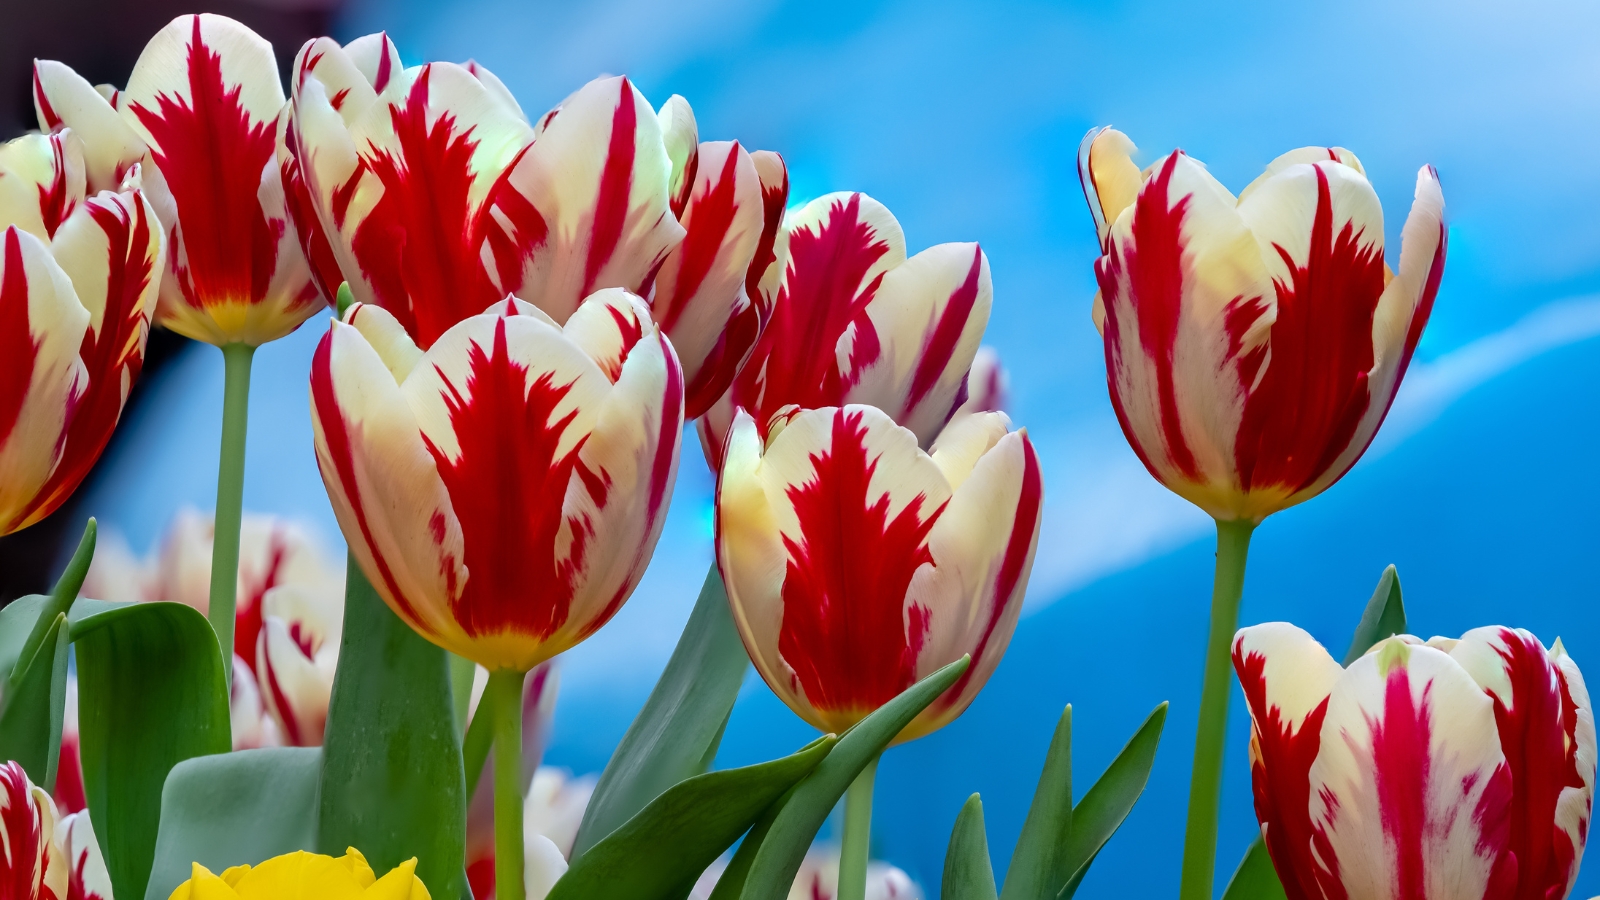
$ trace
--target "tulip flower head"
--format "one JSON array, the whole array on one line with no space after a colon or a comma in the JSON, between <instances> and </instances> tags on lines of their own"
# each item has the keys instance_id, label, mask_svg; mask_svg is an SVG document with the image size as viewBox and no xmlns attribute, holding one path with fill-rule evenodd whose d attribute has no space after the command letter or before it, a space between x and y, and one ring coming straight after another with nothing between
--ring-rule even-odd
<instances>
[{"instance_id":1,"label":"tulip flower head","mask_svg":"<svg viewBox=\"0 0 1600 900\"><path fill-rule=\"evenodd\" d=\"M1445 261L1444 203L1436 173L1426 166L1419 173L1396 273L1385 265L1383 211L1358 159L1343 148L1305 148L1282 155L1236 198L1183 151L1175 151L1141 172L1131 160L1133 145L1119 131L1092 131L1080 153L1080 174L1102 247L1094 319L1104 338L1108 387L1123 432L1154 477L1219 520L1253 521L1317 495L1343 476L1365 451L1390 407L1432 309Z\"/></svg>"},{"instance_id":2,"label":"tulip flower head","mask_svg":"<svg viewBox=\"0 0 1600 900\"><path fill-rule=\"evenodd\" d=\"M789 405L809 409L857 404L874 405L913 432L924 447L930 443L965 398L965 383L990 313L992 288L987 258L977 244L940 244L907 258L904 232L886 207L862 193L835 193L821 197L786 215L774 251L783 271L770 321L728 393L701 420L701 439L714 468L721 458L723 442L738 408L748 412L763 435L778 412Z\"/></svg>"},{"instance_id":3,"label":"tulip flower head","mask_svg":"<svg viewBox=\"0 0 1600 900\"><path fill-rule=\"evenodd\" d=\"M1529 632L1496 626L1475 629L1456 639L1390 637L1345 670L1303 630L1282 622L1240 629L1233 643L1233 659L1253 717L1251 755L1256 811L1271 858L1289 898L1474 897L1563 900L1576 879L1590 820L1596 761L1594 717L1582 675L1559 641L1549 651Z\"/></svg>"},{"instance_id":4,"label":"tulip flower head","mask_svg":"<svg viewBox=\"0 0 1600 900\"><path fill-rule=\"evenodd\" d=\"M288 212L279 167L273 164L277 121L286 103L270 43L227 17L203 14L178 17L149 40L124 89L94 88L69 68L53 61L35 64L34 97L42 130L71 129L86 144L91 183L111 178L135 161L142 166L145 187L171 245L156 318L162 325L188 337L221 346L237 342L255 346L288 334L321 305Z\"/></svg>"},{"instance_id":5,"label":"tulip flower head","mask_svg":"<svg viewBox=\"0 0 1600 900\"><path fill-rule=\"evenodd\" d=\"M170 896L170 900L280 900L291 897L306 900L430 900L428 889L415 875L417 860L413 858L401 863L380 878L353 846L340 858L298 851L271 858L256 866L244 865L232 867L217 875L198 863L193 864L191 878L178 886Z\"/></svg>"},{"instance_id":6,"label":"tulip flower head","mask_svg":"<svg viewBox=\"0 0 1600 900\"><path fill-rule=\"evenodd\" d=\"M33 785L20 765L15 762L0 763L0 886L8 900L66 900L68 876L65 857L55 837L57 819L55 807L47 793L41 788Z\"/></svg>"},{"instance_id":7,"label":"tulip flower head","mask_svg":"<svg viewBox=\"0 0 1600 900\"><path fill-rule=\"evenodd\" d=\"M87 809L62 816L55 827L54 841L60 847L67 871L67 893L60 900L112 900L113 895L111 882Z\"/></svg>"},{"instance_id":8,"label":"tulip flower head","mask_svg":"<svg viewBox=\"0 0 1600 900\"><path fill-rule=\"evenodd\" d=\"M92 187L82 139L65 126L56 134L28 135L0 145L0 373L0 535L24 528L54 511L70 496L99 457L118 421L129 390L141 371L150 321L156 306L165 247L156 214L141 187L141 171L136 161L105 189Z\"/></svg>"},{"instance_id":9,"label":"tulip flower head","mask_svg":"<svg viewBox=\"0 0 1600 900\"><path fill-rule=\"evenodd\" d=\"M970 653L968 673L901 732L905 741L942 727L965 710L997 665L1014 630L1037 540L1043 496L1038 461L1025 431L1011 432L1004 413L981 413L959 418L924 452L913 433L873 406L803 410L774 420L764 436L748 414L740 412L729 438L718 491L718 559L736 624L756 667L773 690L801 717L823 731L841 732L933 671Z\"/></svg>"},{"instance_id":10,"label":"tulip flower head","mask_svg":"<svg viewBox=\"0 0 1600 900\"><path fill-rule=\"evenodd\" d=\"M425 351L413 343L395 315L376 305L353 303L320 343L312 364L311 397L317 459L338 520L357 561L387 605L424 637L489 669L525 671L591 635L619 609L641 577L662 527L675 475L682 422L682 378L674 353L640 298L613 288L589 297L562 327L533 305L510 298L449 328Z\"/></svg>"}]
</instances>

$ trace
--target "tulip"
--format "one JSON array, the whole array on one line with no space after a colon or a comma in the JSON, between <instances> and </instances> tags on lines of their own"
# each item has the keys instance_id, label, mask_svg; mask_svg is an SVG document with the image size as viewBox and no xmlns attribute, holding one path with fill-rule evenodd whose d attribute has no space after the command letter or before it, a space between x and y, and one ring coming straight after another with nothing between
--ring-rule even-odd
<instances>
[{"instance_id":1,"label":"tulip","mask_svg":"<svg viewBox=\"0 0 1600 900\"><path fill-rule=\"evenodd\" d=\"M839 868L840 856L837 851L812 850L806 854L787 895L788 900L836 900L839 895ZM909 876L901 869L882 861L874 861L868 866L864 900L921 900L923 894ZM697 883L690 895L691 900L709 900L716 883L725 870L725 865L720 863L710 868Z\"/></svg>"},{"instance_id":2,"label":"tulip","mask_svg":"<svg viewBox=\"0 0 1600 900\"><path fill-rule=\"evenodd\" d=\"M22 529L56 510L80 484L109 440L132 384L141 371L150 319L155 311L164 246L156 215L142 189L140 168L135 162L116 185L90 193L83 142L71 129L54 134L24 136L0 146L0 340L5 346L0 378L0 535Z\"/></svg>"},{"instance_id":3,"label":"tulip","mask_svg":"<svg viewBox=\"0 0 1600 900\"><path fill-rule=\"evenodd\" d=\"M237 750L284 746L282 730L267 708L257 681L243 657L232 656L232 678L230 682L230 716L232 749Z\"/></svg>"},{"instance_id":4,"label":"tulip","mask_svg":"<svg viewBox=\"0 0 1600 900\"><path fill-rule=\"evenodd\" d=\"M261 603L262 626L256 648L256 671L265 706L289 746L321 746L342 635L342 598L325 598L309 588L284 584L266 592Z\"/></svg>"},{"instance_id":5,"label":"tulip","mask_svg":"<svg viewBox=\"0 0 1600 900\"><path fill-rule=\"evenodd\" d=\"M682 426L683 380L675 355L641 299L619 288L590 296L561 326L530 303L509 298L450 327L424 351L413 343L397 317L377 305L353 303L322 340L312 361L311 400L316 452L325 485L353 557L389 607L423 637L490 670L484 701L495 720L496 881L513 900L522 894L521 726L523 673L589 636L613 616L638 583L660 534L675 476Z\"/></svg>"},{"instance_id":6,"label":"tulip","mask_svg":"<svg viewBox=\"0 0 1600 900\"><path fill-rule=\"evenodd\" d=\"M1549 651L1529 632L1496 626L1473 629L1458 639L1397 637L1383 641L1345 670L1307 633L1288 623L1269 623L1239 630L1231 653L1252 714L1251 759L1256 811L1274 866L1290 900L1307 898L1470 897L1564 900L1576 878L1590 820L1596 757L1594 715L1580 670L1558 641Z\"/></svg>"},{"instance_id":7,"label":"tulip","mask_svg":"<svg viewBox=\"0 0 1600 900\"><path fill-rule=\"evenodd\" d=\"M964 711L997 665L1015 627L1037 541L1043 495L1038 460L1025 431L1009 432L1009 420L1001 413L974 414L957 421L925 453L913 433L874 407L851 406L801 411L769 428L765 441L751 416L741 412L731 433L718 491L718 558L736 624L754 664L773 691L802 718L823 731L840 733L929 673L970 653L969 673L907 726L897 740L910 740L943 726Z\"/></svg>"},{"instance_id":8,"label":"tulip","mask_svg":"<svg viewBox=\"0 0 1600 900\"><path fill-rule=\"evenodd\" d=\"M701 438L709 460L720 463L723 441L738 409L748 412L763 435L774 417L787 406L809 409L856 404L874 405L911 430L926 447L956 410L991 309L992 289L987 258L977 244L940 244L907 259L904 232L886 207L862 193L835 193L821 197L786 215L777 242L783 273L770 321L725 397L701 419Z\"/></svg>"},{"instance_id":9,"label":"tulip","mask_svg":"<svg viewBox=\"0 0 1600 900\"><path fill-rule=\"evenodd\" d=\"M413 858L401 863L379 878L359 852L352 846L340 859L299 850L272 858L260 864L234 866L217 875L197 862L193 864L191 878L178 886L170 896L170 900L276 900L291 897L307 900L343 900L348 897L366 900L430 900L427 888L414 874L417 860Z\"/></svg>"},{"instance_id":10,"label":"tulip","mask_svg":"<svg viewBox=\"0 0 1600 900\"><path fill-rule=\"evenodd\" d=\"M64 816L79 812L87 808L81 757L81 736L78 711L78 688L76 674L69 673L64 691L62 732L58 757L56 780L51 793L58 812Z\"/></svg>"},{"instance_id":11,"label":"tulip","mask_svg":"<svg viewBox=\"0 0 1600 900\"><path fill-rule=\"evenodd\" d=\"M0 893L9 900L66 900L68 879L65 857L59 844L54 838L57 818L54 805L45 790L33 785L20 765L15 762L0 763Z\"/></svg>"},{"instance_id":12,"label":"tulip","mask_svg":"<svg viewBox=\"0 0 1600 900\"><path fill-rule=\"evenodd\" d=\"M112 900L112 885L88 812L84 810L65 815L55 824L54 841L61 849L67 872L67 892L60 900Z\"/></svg>"},{"instance_id":13,"label":"tulip","mask_svg":"<svg viewBox=\"0 0 1600 900\"><path fill-rule=\"evenodd\" d=\"M1093 318L1104 339L1108 391L1124 434L1152 476L1217 519L1218 550L1180 896L1185 900L1210 898L1228 691L1228 643L1235 628L1251 531L1268 515L1317 495L1346 473L1370 444L1395 395L1431 311L1443 269L1446 247L1442 192L1432 167L1420 170L1395 273L1385 265L1382 209L1358 159L1343 148L1302 148L1279 157L1236 198L1184 152L1176 150L1141 172L1132 161L1133 143L1114 129L1096 129L1086 137L1079 154L1080 177L1101 244Z\"/></svg>"},{"instance_id":14,"label":"tulip","mask_svg":"<svg viewBox=\"0 0 1600 900\"><path fill-rule=\"evenodd\" d=\"M221 347L225 362L224 408L218 481L216 552L210 619L222 647L232 646L233 607L251 360L255 346L288 335L323 304L290 216L281 167L276 164L275 141L285 102L271 45L239 22L220 16L205 14L177 17L150 40L135 65L126 89L97 91L64 65L43 62L35 68L35 100L43 128L74 128L91 148L96 170L114 173L126 158L143 158L146 186L171 246L156 319L174 332Z\"/></svg>"}]
</instances>

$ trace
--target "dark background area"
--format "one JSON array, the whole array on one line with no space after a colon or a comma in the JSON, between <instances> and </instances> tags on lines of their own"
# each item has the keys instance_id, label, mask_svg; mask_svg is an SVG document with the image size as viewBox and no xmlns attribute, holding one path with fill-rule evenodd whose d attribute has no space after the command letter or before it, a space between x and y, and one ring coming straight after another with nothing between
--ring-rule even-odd
<instances>
[{"instance_id":1,"label":"dark background area","mask_svg":"<svg viewBox=\"0 0 1600 900\"><path fill-rule=\"evenodd\" d=\"M210 0L202 7L170 0L51 0L47 2L5 1L0 32L0 140L9 140L37 127L31 89L33 59L55 59L68 64L92 83L123 86L147 39L176 16L201 11L217 13L240 20L270 41L277 51L280 73L288 73L295 54L305 41L326 33L339 0L311 4ZM51 516L22 531L0 538L0 607L16 597L46 591L64 542L76 540L81 528L78 500L101 474L97 465L74 496ZM135 385L123 413L125 417L139 407L149 378L188 348L189 340L157 328L151 334L142 378ZM124 431L116 431L110 442L115 445Z\"/></svg>"}]
</instances>

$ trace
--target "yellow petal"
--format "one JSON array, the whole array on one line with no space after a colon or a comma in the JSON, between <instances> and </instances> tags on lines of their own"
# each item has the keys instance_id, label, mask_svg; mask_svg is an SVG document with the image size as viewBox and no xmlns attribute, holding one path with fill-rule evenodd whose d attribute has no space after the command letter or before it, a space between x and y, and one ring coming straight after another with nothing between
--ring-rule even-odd
<instances>
[{"instance_id":1,"label":"yellow petal","mask_svg":"<svg viewBox=\"0 0 1600 900\"><path fill-rule=\"evenodd\" d=\"M298 851L267 860L245 875L237 886L238 896L245 900L357 900L362 896L362 888L346 862L328 856ZM192 900L213 900L196 895Z\"/></svg>"},{"instance_id":2,"label":"yellow petal","mask_svg":"<svg viewBox=\"0 0 1600 900\"><path fill-rule=\"evenodd\" d=\"M376 879L376 875L363 855L355 847L347 847L346 855L339 861L348 867L358 883L363 889L370 888Z\"/></svg>"},{"instance_id":3,"label":"yellow petal","mask_svg":"<svg viewBox=\"0 0 1600 900\"><path fill-rule=\"evenodd\" d=\"M414 874L417 861L414 857L398 865L365 891L362 900L431 900L430 895L425 886Z\"/></svg>"},{"instance_id":4,"label":"yellow petal","mask_svg":"<svg viewBox=\"0 0 1600 900\"><path fill-rule=\"evenodd\" d=\"M230 867L225 870L220 876L224 882L231 886L236 886L242 877L251 870L251 866L247 864Z\"/></svg>"},{"instance_id":5,"label":"yellow petal","mask_svg":"<svg viewBox=\"0 0 1600 900\"><path fill-rule=\"evenodd\" d=\"M198 863L193 863L190 880L182 884L170 895L169 900L238 900L239 896L232 886Z\"/></svg>"}]
</instances>

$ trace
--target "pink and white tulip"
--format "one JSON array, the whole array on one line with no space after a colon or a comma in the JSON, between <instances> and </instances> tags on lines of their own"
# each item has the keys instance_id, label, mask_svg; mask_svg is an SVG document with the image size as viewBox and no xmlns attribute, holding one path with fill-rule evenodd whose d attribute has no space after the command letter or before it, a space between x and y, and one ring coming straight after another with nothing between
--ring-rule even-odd
<instances>
[{"instance_id":1,"label":"pink and white tulip","mask_svg":"<svg viewBox=\"0 0 1600 900\"><path fill-rule=\"evenodd\" d=\"M1384 900L1405 897L1469 897L1561 900L1571 892L1590 823L1596 756L1594 719L1583 677L1559 642L1549 651L1529 632L1494 626L1471 630L1458 640L1401 636L1380 643L1345 670L1306 632L1285 622L1242 628L1234 639L1233 656L1253 720L1251 754L1257 816L1275 868L1290 900Z\"/></svg>"},{"instance_id":2,"label":"pink and white tulip","mask_svg":"<svg viewBox=\"0 0 1600 900\"><path fill-rule=\"evenodd\" d=\"M1351 468L1370 444L1394 398L1431 311L1446 259L1445 201L1432 167L1419 171L1413 207L1403 229L1397 273L1385 265L1383 211L1358 159L1343 148L1304 148L1282 155L1237 197L1179 149L1141 172L1131 160L1134 146L1120 131L1092 131L1080 152L1080 174L1101 243L1094 320L1103 335L1109 392L1124 433L1152 476L1217 519L1256 521L1326 490Z\"/></svg>"},{"instance_id":3,"label":"pink and white tulip","mask_svg":"<svg viewBox=\"0 0 1600 900\"><path fill-rule=\"evenodd\" d=\"M286 103L271 46L248 28L227 17L204 14L178 17L148 42L123 90L96 90L65 65L41 61L35 69L35 101L42 129L72 128L87 145L90 174L103 181L140 159L145 188L167 234L170 250L161 288L157 322L180 334L220 346L232 343L258 345L288 334L322 305L287 210L284 184L274 158L276 125Z\"/></svg>"},{"instance_id":4,"label":"pink and white tulip","mask_svg":"<svg viewBox=\"0 0 1600 900\"><path fill-rule=\"evenodd\" d=\"M932 441L963 399L963 388L988 319L993 293L987 259L977 244L941 244L907 258L904 231L886 207L862 193L835 193L821 197L786 215L774 252L783 272L769 323L728 393L701 420L701 437L709 460L720 461L725 437L738 408L749 413L762 434L785 406L813 409L850 404L874 405L913 432L924 447Z\"/></svg>"},{"instance_id":5,"label":"pink and white tulip","mask_svg":"<svg viewBox=\"0 0 1600 900\"><path fill-rule=\"evenodd\" d=\"M423 352L395 316L375 304L353 304L323 339L312 362L311 395L316 451L325 485L353 555L386 603L424 637L489 669L525 671L586 638L613 616L638 583L659 536L672 490L682 429L682 377L674 354L640 298L614 288L589 297L561 326L531 304L509 299L448 329Z\"/></svg>"},{"instance_id":6,"label":"pink and white tulip","mask_svg":"<svg viewBox=\"0 0 1600 900\"><path fill-rule=\"evenodd\" d=\"M76 132L63 127L58 133L25 136L0 145L0 387L0 535L26 527L57 509L76 489L100 455L116 425L128 393L141 371L151 316L155 313L164 246L156 214L141 188L141 169L134 163L117 183L98 191L88 178L84 144Z\"/></svg>"},{"instance_id":7,"label":"pink and white tulip","mask_svg":"<svg viewBox=\"0 0 1600 900\"><path fill-rule=\"evenodd\" d=\"M933 671L970 653L968 673L900 734L906 741L941 727L963 712L996 667L1015 627L1037 541L1043 495L1038 460L1025 431L1012 432L1003 413L974 414L955 421L924 452L915 434L872 406L804 410L774 420L765 433L741 410L729 438L718 490L718 559L736 624L756 668L776 694L800 716L823 731L841 732Z\"/></svg>"}]
</instances>

